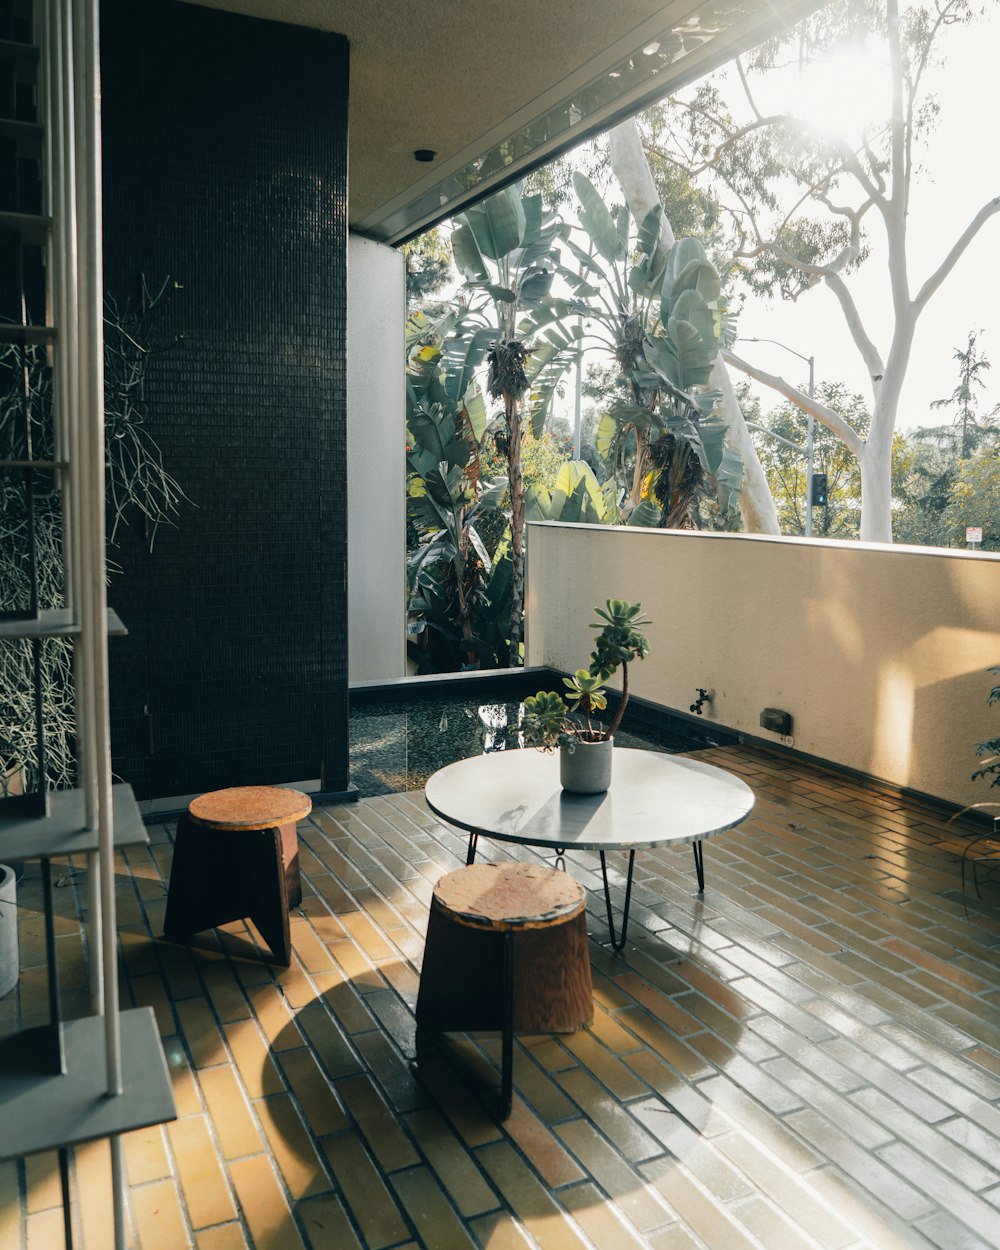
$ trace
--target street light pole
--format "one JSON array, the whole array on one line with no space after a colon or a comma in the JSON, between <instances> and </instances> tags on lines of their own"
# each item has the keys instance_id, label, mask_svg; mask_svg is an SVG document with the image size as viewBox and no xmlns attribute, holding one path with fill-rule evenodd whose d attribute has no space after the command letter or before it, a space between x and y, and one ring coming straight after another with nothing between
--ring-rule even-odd
<instances>
[{"instance_id":1,"label":"street light pole","mask_svg":"<svg viewBox=\"0 0 1000 1250\"><path fill-rule=\"evenodd\" d=\"M811 410L807 414L807 437L805 450L807 467L805 521L805 537L813 537L813 505L812 501L814 468L814 415ZM808 398L814 400L814 370L815 358L811 355L807 357L779 341L769 338L750 337L742 340L748 342L766 342L780 347L807 363L809 368L808 387Z\"/></svg>"},{"instance_id":2,"label":"street light pole","mask_svg":"<svg viewBox=\"0 0 1000 1250\"><path fill-rule=\"evenodd\" d=\"M806 443L807 469L805 529L805 537L813 537L813 491L812 487L814 466L814 416L811 410L807 413L807 439ZM814 398L814 358L811 354L808 358L809 371L808 388L808 396L811 402Z\"/></svg>"}]
</instances>

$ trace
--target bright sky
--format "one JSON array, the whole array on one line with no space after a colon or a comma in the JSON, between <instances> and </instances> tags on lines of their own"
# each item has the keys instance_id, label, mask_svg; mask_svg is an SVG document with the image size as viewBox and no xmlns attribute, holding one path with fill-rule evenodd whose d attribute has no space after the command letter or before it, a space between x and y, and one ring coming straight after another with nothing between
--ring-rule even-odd
<instances>
[{"instance_id":1,"label":"bright sky","mask_svg":"<svg viewBox=\"0 0 1000 1250\"><path fill-rule=\"evenodd\" d=\"M1000 174L991 111L983 108L991 93L1000 52L1000 2L991 0L988 14L967 26L946 30L940 38L947 60L926 79L941 105L940 117L921 156L925 171L918 174L910 200L910 291L919 289L984 202L1000 194ZM980 411L1000 402L1000 318L994 285L1000 241L999 213L988 221L921 317L903 392L897 429L943 424L950 418L943 410L929 411L929 402L950 395L959 381L954 350L965 347L969 330L983 330L978 344L992 362ZM839 380L871 400L870 384L832 293L821 285L794 302L748 301L740 320L741 337L771 337L816 360L816 380ZM871 212L873 254L849 281L867 329L885 358L891 325L884 241ZM870 110L872 115L885 115L877 94L883 79L855 61L823 79L816 91L817 113L843 117ZM736 350L770 372L779 372L793 383L805 383L806 366L775 346L742 342ZM773 391L755 386L767 408L773 405ZM798 88L798 69L788 85Z\"/></svg>"}]
</instances>

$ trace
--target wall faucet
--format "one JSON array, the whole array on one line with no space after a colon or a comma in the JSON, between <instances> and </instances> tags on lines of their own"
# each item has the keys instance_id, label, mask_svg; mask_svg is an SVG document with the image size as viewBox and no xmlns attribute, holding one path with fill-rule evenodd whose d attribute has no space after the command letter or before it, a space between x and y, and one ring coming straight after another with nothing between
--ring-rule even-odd
<instances>
[{"instance_id":1,"label":"wall faucet","mask_svg":"<svg viewBox=\"0 0 1000 1250\"><path fill-rule=\"evenodd\" d=\"M696 688L697 697L695 702L689 707L689 711L699 716L703 714L703 708L706 702L711 703L712 698L712 694L708 691L702 688Z\"/></svg>"}]
</instances>

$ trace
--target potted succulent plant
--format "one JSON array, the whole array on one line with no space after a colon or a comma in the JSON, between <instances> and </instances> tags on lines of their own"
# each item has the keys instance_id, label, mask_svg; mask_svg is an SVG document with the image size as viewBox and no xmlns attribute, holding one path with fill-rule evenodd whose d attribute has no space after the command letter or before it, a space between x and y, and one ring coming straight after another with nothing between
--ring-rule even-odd
<instances>
[{"instance_id":1,"label":"potted succulent plant","mask_svg":"<svg viewBox=\"0 0 1000 1250\"><path fill-rule=\"evenodd\" d=\"M651 623L641 614L641 605L609 598L604 609L594 609L604 623L591 625L598 633L588 668L580 668L570 677L563 679L568 692L541 691L525 700L523 728L526 743L546 749L560 748L560 777L563 788L574 793L601 793L610 786L614 733L621 721L628 699L628 664L644 657L649 651L649 642L639 627ZM620 667L622 671L621 699L610 725L595 719L595 713L606 710L607 702L602 686Z\"/></svg>"}]
</instances>

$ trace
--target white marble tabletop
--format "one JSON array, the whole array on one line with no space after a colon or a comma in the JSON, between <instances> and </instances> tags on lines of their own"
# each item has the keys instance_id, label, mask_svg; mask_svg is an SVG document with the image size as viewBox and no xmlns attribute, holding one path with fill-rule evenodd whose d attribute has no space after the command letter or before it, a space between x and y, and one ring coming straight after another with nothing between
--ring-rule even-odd
<instances>
[{"instance_id":1,"label":"white marble tabletop","mask_svg":"<svg viewBox=\"0 0 1000 1250\"><path fill-rule=\"evenodd\" d=\"M486 754L458 761L432 774L424 790L430 810L452 825L492 838L531 845L602 850L650 848L696 842L736 826L750 813L754 803L753 791L742 780L715 766L691 758L644 750L615 748L611 787L605 794L580 795L563 792L559 782L559 754L530 748Z\"/></svg>"}]
</instances>

